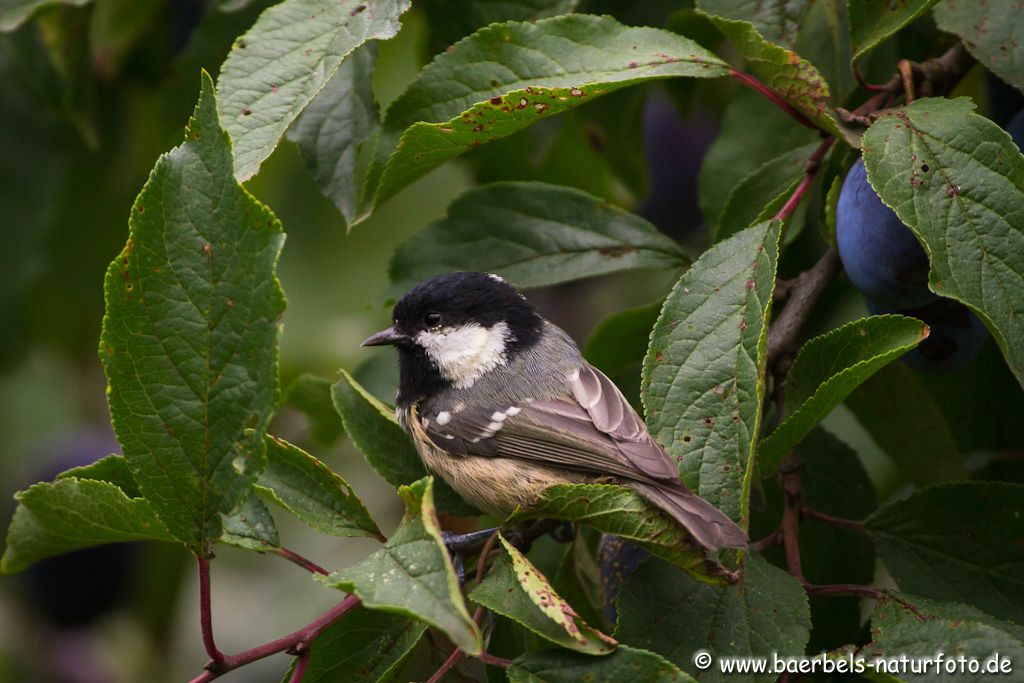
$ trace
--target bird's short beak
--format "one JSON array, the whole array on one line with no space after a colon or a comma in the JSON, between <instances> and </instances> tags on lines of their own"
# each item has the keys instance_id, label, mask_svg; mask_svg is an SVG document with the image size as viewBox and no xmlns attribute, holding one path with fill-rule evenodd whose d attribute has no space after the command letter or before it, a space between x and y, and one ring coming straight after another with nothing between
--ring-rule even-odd
<instances>
[{"instance_id":1,"label":"bird's short beak","mask_svg":"<svg viewBox=\"0 0 1024 683\"><path fill-rule=\"evenodd\" d=\"M369 346L392 345L398 344L406 341L407 337L396 331L393 327L390 327L374 334L362 342L361 346L365 347Z\"/></svg>"}]
</instances>

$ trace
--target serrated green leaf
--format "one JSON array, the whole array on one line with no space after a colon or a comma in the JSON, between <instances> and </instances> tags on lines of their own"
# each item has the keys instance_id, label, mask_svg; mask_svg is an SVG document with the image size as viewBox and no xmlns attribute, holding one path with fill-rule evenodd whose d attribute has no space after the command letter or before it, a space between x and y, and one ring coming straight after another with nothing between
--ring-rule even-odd
<instances>
[{"instance_id":1,"label":"serrated green leaf","mask_svg":"<svg viewBox=\"0 0 1024 683\"><path fill-rule=\"evenodd\" d=\"M809 120L829 133L840 136L841 132L829 108L830 86L813 64L779 43L786 38L784 26L765 35L766 23L755 18L756 26L748 17L749 3L736 3L738 7L730 7L731 3L722 4L718 1L701 0L697 4L698 11L710 18L714 24L742 54L769 86Z\"/></svg>"},{"instance_id":2,"label":"serrated green leaf","mask_svg":"<svg viewBox=\"0 0 1024 683\"><path fill-rule=\"evenodd\" d=\"M968 478L962 459L960 450L943 414L932 397L919 382L916 374L900 362L888 365L867 380L845 399L845 403L872 438L900 468L910 481L919 487Z\"/></svg>"},{"instance_id":3,"label":"serrated green leaf","mask_svg":"<svg viewBox=\"0 0 1024 683\"><path fill-rule=\"evenodd\" d=\"M278 320L284 308L284 297L274 271L284 237L276 217L234 181L229 139L219 126L212 81L204 72L202 92L182 145L160 157L132 209L127 245L106 271L105 288L106 309L99 352L109 381L108 396L113 425L139 489L173 535L200 554L221 535L221 515L232 512L264 464L262 432L276 404Z\"/></svg>"},{"instance_id":4,"label":"serrated green leaf","mask_svg":"<svg viewBox=\"0 0 1024 683\"><path fill-rule=\"evenodd\" d=\"M497 182L467 191L449 206L447 216L417 233L397 248L390 263L391 292L397 296L431 275L454 271L476 271L496 273L522 288L538 287L603 274L642 268L672 268L685 266L689 261L682 248L644 219L576 189L536 182Z\"/></svg>"},{"instance_id":5,"label":"serrated green leaf","mask_svg":"<svg viewBox=\"0 0 1024 683\"><path fill-rule=\"evenodd\" d=\"M967 669L955 669L951 674L944 668L942 674L936 675L934 659L939 651L944 654L943 665L960 657L977 659L982 665L998 653L998 657L1011 662L1012 674L1017 675L1017 663L1024 658L1024 629L1014 624L1002 621L969 606L952 602L935 602L912 595L900 594L878 603L871 618L872 641L858 653L867 659L884 658L895 674L883 680L915 682L934 681L954 679L959 682L983 683L995 679L1013 677L981 671L973 674ZM912 671L897 673L901 656L932 659L930 671L916 676ZM880 677L880 667L874 671Z\"/></svg>"},{"instance_id":6,"label":"serrated green leaf","mask_svg":"<svg viewBox=\"0 0 1024 683\"><path fill-rule=\"evenodd\" d=\"M385 40L394 36L400 28L399 18L410 6L409 0L340 0L326 4L321 0L286 0L265 11L251 28L237 40L222 67L217 86L225 128L232 138L235 154L234 173L241 182L255 175L263 161L271 154L289 125L324 87L351 53L369 40Z\"/></svg>"},{"instance_id":7,"label":"serrated green leaf","mask_svg":"<svg viewBox=\"0 0 1024 683\"><path fill-rule=\"evenodd\" d=\"M283 402L302 412L308 420L310 433L317 441L327 445L333 444L344 432L344 426L333 404L331 397L331 384L329 380L308 373L298 376L285 388Z\"/></svg>"},{"instance_id":8,"label":"serrated green leaf","mask_svg":"<svg viewBox=\"0 0 1024 683\"><path fill-rule=\"evenodd\" d=\"M366 607L410 616L442 630L456 645L469 654L479 654L482 649L480 631L468 614L449 554L443 542L433 503L432 478L428 477L398 489L406 505L406 512L401 523L384 547L361 562L324 578L325 583L358 596Z\"/></svg>"},{"instance_id":9,"label":"serrated green leaf","mask_svg":"<svg viewBox=\"0 0 1024 683\"><path fill-rule=\"evenodd\" d=\"M898 0L894 2L878 2L874 0L848 0L849 29L853 50L852 60L856 61L882 42L886 40L923 14L935 4L936 0Z\"/></svg>"},{"instance_id":10,"label":"serrated green leaf","mask_svg":"<svg viewBox=\"0 0 1024 683\"><path fill-rule=\"evenodd\" d=\"M73 478L85 480L103 481L116 485L128 498L140 498L141 494L130 470L123 456L111 454L89 465L69 469L57 475L57 479Z\"/></svg>"},{"instance_id":11,"label":"serrated green leaf","mask_svg":"<svg viewBox=\"0 0 1024 683\"><path fill-rule=\"evenodd\" d=\"M717 242L727 238L756 222L769 219L781 207L803 177L807 160L820 143L812 143L791 150L766 162L735 185L729 195L716 223L717 227L712 239ZM803 213L795 214L786 222L786 236L788 240L797 233L803 218Z\"/></svg>"},{"instance_id":12,"label":"serrated green leaf","mask_svg":"<svg viewBox=\"0 0 1024 683\"><path fill-rule=\"evenodd\" d=\"M558 595L548 581L526 557L499 535L502 552L492 565L485 579L469 595L470 599L513 620L537 634L562 647L592 655L603 655L615 651L616 641L588 625L565 599Z\"/></svg>"},{"instance_id":13,"label":"serrated green leaf","mask_svg":"<svg viewBox=\"0 0 1024 683\"><path fill-rule=\"evenodd\" d=\"M689 542L689 536L679 525L629 488L610 484L562 484L548 487L537 502L529 508L515 511L509 518L510 522L532 519L555 519L586 523L602 532L611 534L633 543L678 566L701 581L720 585L725 580L726 570L707 555L705 550Z\"/></svg>"},{"instance_id":14,"label":"serrated green leaf","mask_svg":"<svg viewBox=\"0 0 1024 683\"><path fill-rule=\"evenodd\" d=\"M943 0L934 7L934 16L937 24L942 30L958 35L967 49L981 62L1004 81L1013 85L1019 90L1024 91L1024 22L1021 17L1022 4L1017 0L1000 0L984 3L967 0Z\"/></svg>"},{"instance_id":15,"label":"serrated green leaf","mask_svg":"<svg viewBox=\"0 0 1024 683\"><path fill-rule=\"evenodd\" d=\"M577 683L582 680L591 683L620 683L624 681L643 681L647 683L696 683L693 678L656 654L627 646L619 646L614 653L604 657L595 658L584 654L562 650L552 650L519 656L506 672L510 683Z\"/></svg>"},{"instance_id":16,"label":"serrated green leaf","mask_svg":"<svg viewBox=\"0 0 1024 683\"><path fill-rule=\"evenodd\" d=\"M426 476L427 471L408 436L404 432L394 416L394 412L368 393L347 371L341 370L339 382L332 387L332 400L345 425L346 432L371 466L387 481L394 486L410 484ZM481 513L466 502L442 480L436 480L434 486L434 497L439 513L457 516L474 516Z\"/></svg>"},{"instance_id":17,"label":"serrated green leaf","mask_svg":"<svg viewBox=\"0 0 1024 683\"><path fill-rule=\"evenodd\" d=\"M612 18L587 15L568 15L529 23L510 22L483 28L437 57L387 111L380 136L371 142L370 161L360 200L364 215L416 178L474 146L509 135L541 119L572 108L620 88L652 79L682 76L711 78L729 73L725 62L687 38L658 29L623 26Z\"/></svg>"},{"instance_id":18,"label":"serrated green leaf","mask_svg":"<svg viewBox=\"0 0 1024 683\"><path fill-rule=\"evenodd\" d=\"M767 320L776 271L780 225L773 221L754 225L709 249L677 283L667 299L654 329L643 369L642 396L651 433L680 464L681 478L691 489L746 527L754 449L759 432L765 381Z\"/></svg>"},{"instance_id":19,"label":"serrated green leaf","mask_svg":"<svg viewBox=\"0 0 1024 683\"><path fill-rule=\"evenodd\" d=\"M245 549L261 552L277 548L280 544L277 528L270 511L254 491L250 491L230 514L223 516L223 534L219 540L224 543Z\"/></svg>"},{"instance_id":20,"label":"serrated green leaf","mask_svg":"<svg viewBox=\"0 0 1024 683\"><path fill-rule=\"evenodd\" d=\"M942 484L918 491L906 498L884 506L865 521L879 555L902 590L935 599L965 601L997 617L1024 624L1024 485L992 482Z\"/></svg>"},{"instance_id":21,"label":"serrated green leaf","mask_svg":"<svg viewBox=\"0 0 1024 683\"><path fill-rule=\"evenodd\" d=\"M760 166L800 146L814 141L818 135L812 130L798 125L785 113L757 93L745 90L736 94L726 109L721 129L704 158L698 180L698 202L709 232L715 234L718 219L733 187ZM757 126L751 125L751 121L757 121Z\"/></svg>"},{"instance_id":22,"label":"serrated green leaf","mask_svg":"<svg viewBox=\"0 0 1024 683\"><path fill-rule=\"evenodd\" d=\"M288 139L298 144L307 166L322 194L331 200L350 224L354 218L356 207L356 184L355 177L357 149L372 133L379 124L378 107L371 88L371 81L376 59L376 43L367 43L355 49L305 108L287 134Z\"/></svg>"},{"instance_id":23,"label":"serrated green leaf","mask_svg":"<svg viewBox=\"0 0 1024 683\"><path fill-rule=\"evenodd\" d=\"M773 652L783 657L803 655L811 625L806 593L797 579L768 563L755 552L747 554L743 581L739 584L721 587L706 585L662 562L647 561L629 578L621 590L618 602L619 623L614 634L621 643L643 648L658 653L685 671L699 676L702 682L727 680L714 665L705 671L698 670L693 663L694 652L707 649L716 662L719 656L771 656ZM747 677L752 681L775 681L776 673Z\"/></svg>"},{"instance_id":24,"label":"serrated green leaf","mask_svg":"<svg viewBox=\"0 0 1024 683\"><path fill-rule=\"evenodd\" d=\"M808 341L797 354L786 380L786 394L787 416L773 432L762 440L758 448L758 465L762 475L767 476L773 473L786 454L817 424L847 397L856 387L881 368L916 346L928 335L928 327L918 319L893 315L868 317L845 325Z\"/></svg>"},{"instance_id":25,"label":"serrated green leaf","mask_svg":"<svg viewBox=\"0 0 1024 683\"><path fill-rule=\"evenodd\" d=\"M0 0L0 31L7 32L15 30L33 15L38 10L49 5L57 5L84 6L92 0Z\"/></svg>"},{"instance_id":26,"label":"serrated green leaf","mask_svg":"<svg viewBox=\"0 0 1024 683\"><path fill-rule=\"evenodd\" d=\"M1021 313L1024 308L1024 158L1007 133L987 119L974 113L971 100L926 98L884 115L870 127L863 137L864 159L870 184L885 204L889 205L922 242L930 258L929 288L938 294L967 304L990 329L1019 383L1024 384L1024 318Z\"/></svg>"},{"instance_id":27,"label":"serrated green leaf","mask_svg":"<svg viewBox=\"0 0 1024 683\"><path fill-rule=\"evenodd\" d=\"M257 479L256 488L266 494L275 502L291 512L307 525L324 533L342 537L372 536L384 541L383 535L363 504L346 481L313 456L285 441L269 435L266 439L268 464Z\"/></svg>"},{"instance_id":28,"label":"serrated green leaf","mask_svg":"<svg viewBox=\"0 0 1024 683\"><path fill-rule=\"evenodd\" d=\"M108 482L67 478L51 483L39 483L15 495L18 504L7 532L6 547L0 565L4 573L18 572L45 558L83 548L113 542L145 540L175 541L175 537L168 532L145 499L128 497L115 485Z\"/></svg>"},{"instance_id":29,"label":"serrated green leaf","mask_svg":"<svg viewBox=\"0 0 1024 683\"><path fill-rule=\"evenodd\" d=\"M437 54L480 28L491 24L512 21L534 21L571 12L577 7L579 0L504 0L497 2L490 0L427 0L418 5L423 8L430 30L430 54Z\"/></svg>"},{"instance_id":30,"label":"serrated green leaf","mask_svg":"<svg viewBox=\"0 0 1024 683\"><path fill-rule=\"evenodd\" d=\"M367 609L360 606L324 630L316 639L309 651L307 668L302 679L305 683L373 683L390 680L427 629L427 624L398 615ZM288 683L292 680L290 670L281 682Z\"/></svg>"}]
</instances>

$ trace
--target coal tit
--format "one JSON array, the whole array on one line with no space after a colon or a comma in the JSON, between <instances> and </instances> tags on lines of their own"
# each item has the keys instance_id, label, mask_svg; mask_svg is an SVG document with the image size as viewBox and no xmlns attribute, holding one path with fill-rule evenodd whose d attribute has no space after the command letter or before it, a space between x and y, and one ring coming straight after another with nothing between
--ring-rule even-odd
<instances>
[{"instance_id":1,"label":"coal tit","mask_svg":"<svg viewBox=\"0 0 1024 683\"><path fill-rule=\"evenodd\" d=\"M407 292L393 307L393 325L363 341L363 346L394 345L398 350L400 372L396 412L426 466L479 509L501 517L535 502L547 486L564 483L616 483L632 488L683 526L694 540L708 549L746 546L745 532L717 508L694 494L680 481L676 464L649 434L647 427L610 379L585 361L575 343L563 330L541 317L523 295L497 275L459 271L432 277Z\"/></svg>"}]
</instances>

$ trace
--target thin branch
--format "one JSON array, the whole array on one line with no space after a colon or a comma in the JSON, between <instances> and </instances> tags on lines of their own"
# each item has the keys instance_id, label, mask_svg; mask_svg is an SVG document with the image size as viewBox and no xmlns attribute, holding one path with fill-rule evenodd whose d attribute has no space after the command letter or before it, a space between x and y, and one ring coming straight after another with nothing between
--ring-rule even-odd
<instances>
[{"instance_id":1,"label":"thin branch","mask_svg":"<svg viewBox=\"0 0 1024 683\"><path fill-rule=\"evenodd\" d=\"M813 182L823 159L835 141L835 138L830 136L825 138L808 159L805 164L804 175L800 183L783 206L774 217L775 220L786 221L802 200L807 191Z\"/></svg>"},{"instance_id":2,"label":"thin branch","mask_svg":"<svg viewBox=\"0 0 1024 683\"><path fill-rule=\"evenodd\" d=\"M323 575L330 575L327 570L310 560L282 546L270 550L275 554L295 564L312 573Z\"/></svg>"},{"instance_id":3,"label":"thin branch","mask_svg":"<svg viewBox=\"0 0 1024 683\"><path fill-rule=\"evenodd\" d=\"M781 543L783 538L780 528L767 536L750 544L750 548L751 548L760 552L768 548Z\"/></svg>"},{"instance_id":4,"label":"thin branch","mask_svg":"<svg viewBox=\"0 0 1024 683\"><path fill-rule=\"evenodd\" d=\"M234 655L224 655L221 664L211 661L207 666L207 671L195 678L191 683L205 683L216 678L220 675L271 655L287 651L300 652L309 647L313 640L324 630L360 604L360 599L353 595L349 595L335 606L299 630L267 643Z\"/></svg>"},{"instance_id":5,"label":"thin branch","mask_svg":"<svg viewBox=\"0 0 1024 683\"><path fill-rule=\"evenodd\" d=\"M427 681L427 683L439 683L443 678L463 657L463 651L456 647L449 656Z\"/></svg>"},{"instance_id":6,"label":"thin branch","mask_svg":"<svg viewBox=\"0 0 1024 683\"><path fill-rule=\"evenodd\" d=\"M829 248L814 266L800 275L790 291L786 305L771 326L768 336L767 349L767 367L774 367L781 357L795 355L800 333L810 313L838 271L839 263L838 255L834 248Z\"/></svg>"},{"instance_id":7,"label":"thin branch","mask_svg":"<svg viewBox=\"0 0 1024 683\"><path fill-rule=\"evenodd\" d=\"M308 667L309 661L309 650L308 648L297 656L295 662L295 666L291 678L289 679L289 683L301 683Z\"/></svg>"},{"instance_id":8,"label":"thin branch","mask_svg":"<svg viewBox=\"0 0 1024 683\"><path fill-rule=\"evenodd\" d=\"M787 102L781 94L750 75L732 68L729 75L761 94L803 126L817 130L821 130L819 126L811 121L802 113Z\"/></svg>"},{"instance_id":9,"label":"thin branch","mask_svg":"<svg viewBox=\"0 0 1024 683\"><path fill-rule=\"evenodd\" d=\"M513 662L511 660L493 655L486 652L481 652L480 659L487 664L504 668L509 668Z\"/></svg>"},{"instance_id":10,"label":"thin branch","mask_svg":"<svg viewBox=\"0 0 1024 683\"><path fill-rule=\"evenodd\" d=\"M208 558L196 554L199 578L200 608L200 621L203 645L211 661L208 667L211 671L217 670L223 666L225 656L216 646L213 634L210 576L210 563Z\"/></svg>"},{"instance_id":11,"label":"thin branch","mask_svg":"<svg viewBox=\"0 0 1024 683\"><path fill-rule=\"evenodd\" d=\"M807 582L802 571L802 566L799 547L799 533L800 513L802 506L802 480L801 473L802 465L799 459L794 455L790 455L780 464L777 477L780 488L785 496L785 505L780 529L789 573L806 586Z\"/></svg>"},{"instance_id":12,"label":"thin branch","mask_svg":"<svg viewBox=\"0 0 1024 683\"><path fill-rule=\"evenodd\" d=\"M885 600L888 594L884 590L865 585L851 584L827 584L823 585L809 585L805 587L809 596L850 596L863 597L878 600Z\"/></svg>"},{"instance_id":13,"label":"thin branch","mask_svg":"<svg viewBox=\"0 0 1024 683\"><path fill-rule=\"evenodd\" d=\"M898 62L898 71L900 75L903 88L905 103L908 104L912 103L916 98L915 94L914 77L912 64L909 60L903 59Z\"/></svg>"},{"instance_id":14,"label":"thin branch","mask_svg":"<svg viewBox=\"0 0 1024 683\"><path fill-rule=\"evenodd\" d=\"M817 520L838 527L850 529L855 531L864 532L866 529L864 522L850 519L842 518L823 513L806 506L804 506L802 512L805 517Z\"/></svg>"}]
</instances>

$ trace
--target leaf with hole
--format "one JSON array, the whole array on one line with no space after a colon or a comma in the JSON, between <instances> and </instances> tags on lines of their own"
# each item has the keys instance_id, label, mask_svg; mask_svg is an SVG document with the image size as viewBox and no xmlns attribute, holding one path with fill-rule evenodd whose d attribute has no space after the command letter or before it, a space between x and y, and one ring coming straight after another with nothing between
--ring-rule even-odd
<instances>
[{"instance_id":1,"label":"leaf with hole","mask_svg":"<svg viewBox=\"0 0 1024 683\"><path fill-rule=\"evenodd\" d=\"M939 295L965 303L982 320L993 335L1017 380L1024 386L1024 317L1024 191L1024 158L1007 133L991 121L973 112L970 99L924 98L904 108L888 111L868 129L863 138L864 159L869 182L878 195L918 237L930 257L929 288Z\"/></svg>"}]
</instances>

